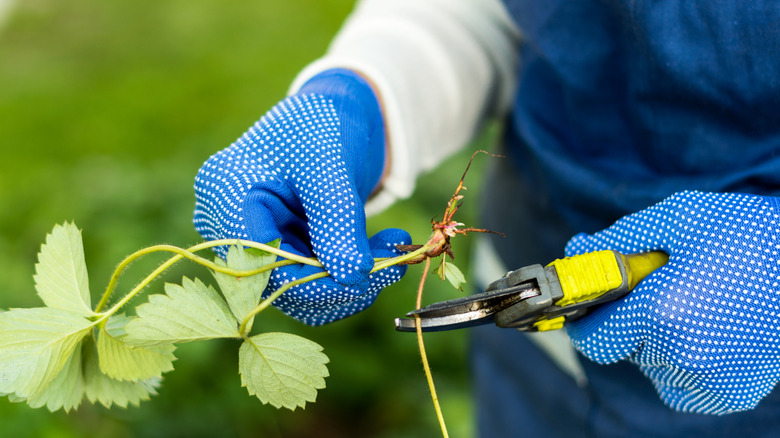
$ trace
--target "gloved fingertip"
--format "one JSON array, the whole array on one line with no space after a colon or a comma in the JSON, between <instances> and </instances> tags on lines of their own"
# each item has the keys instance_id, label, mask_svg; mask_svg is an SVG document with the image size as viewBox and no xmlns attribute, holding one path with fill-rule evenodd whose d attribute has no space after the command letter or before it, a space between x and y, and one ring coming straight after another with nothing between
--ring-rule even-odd
<instances>
[{"instance_id":1,"label":"gloved fingertip","mask_svg":"<svg viewBox=\"0 0 780 438\"><path fill-rule=\"evenodd\" d=\"M371 274L370 279L371 287L377 290L381 290L400 280L405 274L407 270L407 265L394 265L383 269L379 270Z\"/></svg>"},{"instance_id":2,"label":"gloved fingertip","mask_svg":"<svg viewBox=\"0 0 780 438\"><path fill-rule=\"evenodd\" d=\"M331 275L340 285L345 286L357 291L363 291L367 290L369 286L368 275L373 266L373 260L369 257L365 257L367 261L359 264L350 264L343 262L335 264L330 264L328 271Z\"/></svg>"},{"instance_id":3,"label":"gloved fingertip","mask_svg":"<svg viewBox=\"0 0 780 438\"><path fill-rule=\"evenodd\" d=\"M341 240L336 242L317 236L312 238L314 252L330 274L337 282L344 286L354 287L364 290L367 286L367 277L374 264L367 238L359 233L354 233L349 236L344 236Z\"/></svg>"},{"instance_id":4,"label":"gloved fingertip","mask_svg":"<svg viewBox=\"0 0 780 438\"><path fill-rule=\"evenodd\" d=\"M408 232L402 229L392 228L388 228L377 233L369 239L369 246L374 254L378 251L389 251L389 253L383 257L391 257L403 254L403 252L397 249L396 245L408 245L412 242L411 237Z\"/></svg>"},{"instance_id":5,"label":"gloved fingertip","mask_svg":"<svg viewBox=\"0 0 780 438\"><path fill-rule=\"evenodd\" d=\"M404 254L404 252L397 249L397 245L407 245L411 244L411 236L405 230L392 228L380 231L369 239L369 244L373 258L392 258ZM383 288L401 279L406 274L407 265L394 265L378 271L371 274L370 282L373 287Z\"/></svg>"}]
</instances>

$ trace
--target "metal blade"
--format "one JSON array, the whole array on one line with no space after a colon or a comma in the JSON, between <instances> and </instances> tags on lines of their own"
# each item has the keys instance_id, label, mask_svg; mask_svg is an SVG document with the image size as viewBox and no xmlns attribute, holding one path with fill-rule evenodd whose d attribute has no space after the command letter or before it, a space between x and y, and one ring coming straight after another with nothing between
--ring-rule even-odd
<instances>
[{"instance_id":1,"label":"metal blade","mask_svg":"<svg viewBox=\"0 0 780 438\"><path fill-rule=\"evenodd\" d=\"M428 332L443 331L476 326L486 324L494 321L492 316L468 320L464 321L456 316L450 314L450 316L438 318L420 319L421 328L423 332ZM395 318L395 326L396 330L402 332L416 332L416 318Z\"/></svg>"},{"instance_id":2,"label":"metal blade","mask_svg":"<svg viewBox=\"0 0 780 438\"><path fill-rule=\"evenodd\" d=\"M407 318L395 318L396 331L416 331L416 318L420 317L420 324L423 331L441 331L492 323L494 314L520 301L540 295L539 287L533 281L509 288L490 291L466 297L436 303L407 313Z\"/></svg>"}]
</instances>

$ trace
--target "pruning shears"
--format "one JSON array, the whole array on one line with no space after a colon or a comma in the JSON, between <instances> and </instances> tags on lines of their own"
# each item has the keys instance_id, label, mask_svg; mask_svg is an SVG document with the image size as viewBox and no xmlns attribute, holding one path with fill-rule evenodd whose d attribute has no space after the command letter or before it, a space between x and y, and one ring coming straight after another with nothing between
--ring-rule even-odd
<instances>
[{"instance_id":1,"label":"pruning shears","mask_svg":"<svg viewBox=\"0 0 780 438\"><path fill-rule=\"evenodd\" d=\"M418 318L422 331L441 331L493 323L500 327L515 328L524 331L548 331L562 328L564 323L584 316L592 307L626 296L642 279L668 262L669 257L665 252L657 251L625 255L611 249L583 254L556 260L544 267L538 263L506 273L503 277L489 285L484 293L437 303L409 312L405 318L395 318L396 331L416 331Z\"/></svg>"}]
</instances>

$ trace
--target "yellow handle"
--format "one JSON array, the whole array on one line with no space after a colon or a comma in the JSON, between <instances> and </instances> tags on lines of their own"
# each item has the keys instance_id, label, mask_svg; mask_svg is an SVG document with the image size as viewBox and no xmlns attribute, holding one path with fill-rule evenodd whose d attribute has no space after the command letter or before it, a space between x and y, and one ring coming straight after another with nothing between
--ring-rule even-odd
<instances>
[{"instance_id":1,"label":"yellow handle","mask_svg":"<svg viewBox=\"0 0 780 438\"><path fill-rule=\"evenodd\" d=\"M585 301L593 300L610 291L621 287L624 283L621 265L625 268L628 290L632 289L644 278L656 269L664 265L668 260L668 254L658 251L625 255L609 250L605 250L554 260L549 266L555 266L561 287L564 296L554 304L561 307Z\"/></svg>"},{"instance_id":2,"label":"yellow handle","mask_svg":"<svg viewBox=\"0 0 780 438\"><path fill-rule=\"evenodd\" d=\"M631 290L644 278L654 271L667 263L669 259L669 255L661 251L653 251L645 253L638 253L626 255L621 254L626 270L628 277L628 289Z\"/></svg>"}]
</instances>

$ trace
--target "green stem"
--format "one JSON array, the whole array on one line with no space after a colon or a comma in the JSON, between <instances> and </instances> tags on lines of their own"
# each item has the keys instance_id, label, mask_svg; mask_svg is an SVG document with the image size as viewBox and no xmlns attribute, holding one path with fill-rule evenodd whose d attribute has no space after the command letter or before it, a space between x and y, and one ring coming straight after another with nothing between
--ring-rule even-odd
<instances>
[{"instance_id":1,"label":"green stem","mask_svg":"<svg viewBox=\"0 0 780 438\"><path fill-rule=\"evenodd\" d=\"M326 270L285 284L275 291L256 306L250 313L246 315L239 327L239 332L244 338L248 337L247 328L251 320L258 314L265 309L276 299L292 287L317 279L326 277L330 275ZM381 258L375 259L375 266L370 272L372 273L412 259L425 252L430 249L426 244L424 246L412 252L391 258Z\"/></svg>"},{"instance_id":2,"label":"green stem","mask_svg":"<svg viewBox=\"0 0 780 438\"><path fill-rule=\"evenodd\" d=\"M104 313L109 315L115 313L136 295L155 278L183 257L183 256L178 255L171 258L167 261L163 263L143 280L121 300L111 308ZM104 305L107 302L110 291L107 291L100 304ZM96 310L97 313L101 307L98 307Z\"/></svg>"},{"instance_id":3,"label":"green stem","mask_svg":"<svg viewBox=\"0 0 780 438\"><path fill-rule=\"evenodd\" d=\"M419 315L415 315L416 330L418 345L425 374L431 395L432 400L442 434L444 438L449 438L449 435L438 398L424 344L421 323ZM422 297L424 286L430 266L431 259L427 258L425 262L424 270L418 287L418 291L416 299L416 308L420 310L421 306Z\"/></svg>"},{"instance_id":4,"label":"green stem","mask_svg":"<svg viewBox=\"0 0 780 438\"><path fill-rule=\"evenodd\" d=\"M144 248L135 252L124 259L117 267L112 275L104 293L95 309L95 313L99 313L102 308L106 305L111 294L115 288L121 274L133 261L143 256L154 252L163 251L173 252L179 254L175 261L185 257L185 252L190 255L190 259L199 263L210 263L210 261L194 255L190 252L174 246L168 245L156 245L150 247Z\"/></svg>"},{"instance_id":5,"label":"green stem","mask_svg":"<svg viewBox=\"0 0 780 438\"><path fill-rule=\"evenodd\" d=\"M317 267L323 267L322 263L313 257L306 257L293 253L262 243L250 241L245 241L238 239L222 239L205 242L191 248L192 251L219 246L241 246L253 248L270 253L274 254L285 259L294 261L299 263Z\"/></svg>"},{"instance_id":6,"label":"green stem","mask_svg":"<svg viewBox=\"0 0 780 438\"><path fill-rule=\"evenodd\" d=\"M244 339L248 336L247 329L249 322L259 313L265 309L276 299L292 287L311 281L329 276L328 271L323 271L284 284L262 301L250 312L246 315L239 327L239 332Z\"/></svg>"},{"instance_id":7,"label":"green stem","mask_svg":"<svg viewBox=\"0 0 780 438\"><path fill-rule=\"evenodd\" d=\"M277 267L297 263L302 263L317 267L322 267L321 263L315 259L303 257L262 243L232 239L221 239L202 243L185 249L170 245L156 245L139 250L125 258L116 268L102 297L95 309L95 313L99 313L107 303L116 286L121 273L135 260L145 255L156 252L172 252L176 255L160 266L164 267L163 271L181 259L186 258L215 271L236 276L246 276L253 275L273 269ZM194 254L194 252L213 247L227 245L240 245L257 249L274 254L287 260L268 265L249 271L240 271L218 265L209 260ZM159 268L146 278L150 281L144 283L144 286L162 272Z\"/></svg>"},{"instance_id":8,"label":"green stem","mask_svg":"<svg viewBox=\"0 0 780 438\"><path fill-rule=\"evenodd\" d=\"M377 259L374 268L370 272L372 273L380 270L385 269L391 266L399 264L412 259L426 252L432 248L427 245L423 245L422 247L412 252L407 253L402 255L391 258L381 259Z\"/></svg>"},{"instance_id":9,"label":"green stem","mask_svg":"<svg viewBox=\"0 0 780 438\"><path fill-rule=\"evenodd\" d=\"M125 258L116 268L102 297L95 309L95 313L99 313L107 304L114 290L123 271L134 261L145 255L157 252L173 252L174 256L162 263L125 296L104 314L108 316L115 313L140 292L158 276L178 261L185 258L215 271L239 277L251 276L283 266L298 263L319 267L324 267L318 260L297 255L263 243L233 239L221 239L201 243L185 249L171 245L156 245L139 250ZM251 270L237 270L219 265L194 253L201 250L225 245L239 245L254 248L277 255L286 259ZM284 292L297 285L328 276L328 272L324 271L288 283L281 287L260 303L242 321L240 332L243 336L249 320L267 307ZM372 273L412 259L425 252L429 249L426 245L412 252L397 257L376 259Z\"/></svg>"}]
</instances>

